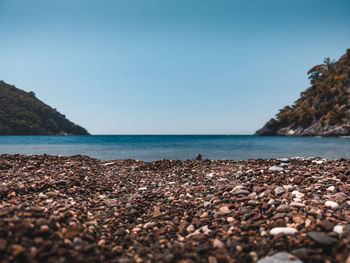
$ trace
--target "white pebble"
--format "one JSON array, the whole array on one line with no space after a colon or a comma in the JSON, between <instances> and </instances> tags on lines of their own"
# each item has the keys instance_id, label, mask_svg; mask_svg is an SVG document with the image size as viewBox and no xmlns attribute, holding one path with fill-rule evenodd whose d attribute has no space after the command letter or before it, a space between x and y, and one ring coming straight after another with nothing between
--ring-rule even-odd
<instances>
[{"instance_id":1,"label":"white pebble","mask_svg":"<svg viewBox=\"0 0 350 263\"><path fill-rule=\"evenodd\" d=\"M214 174L212 173L208 174L204 177L210 178L214 177Z\"/></svg>"},{"instance_id":2,"label":"white pebble","mask_svg":"<svg viewBox=\"0 0 350 263\"><path fill-rule=\"evenodd\" d=\"M331 186L327 188L327 191L334 192L335 191L335 187L333 186Z\"/></svg>"},{"instance_id":3,"label":"white pebble","mask_svg":"<svg viewBox=\"0 0 350 263\"><path fill-rule=\"evenodd\" d=\"M284 171L284 168L276 166L273 166L268 169L271 171Z\"/></svg>"},{"instance_id":4,"label":"white pebble","mask_svg":"<svg viewBox=\"0 0 350 263\"><path fill-rule=\"evenodd\" d=\"M147 190L147 187L142 187L138 188L139 191L143 191Z\"/></svg>"},{"instance_id":5,"label":"white pebble","mask_svg":"<svg viewBox=\"0 0 350 263\"><path fill-rule=\"evenodd\" d=\"M335 227L334 225L333 232L339 233L337 234L342 234L343 232L343 226L341 225L336 225Z\"/></svg>"},{"instance_id":6,"label":"white pebble","mask_svg":"<svg viewBox=\"0 0 350 263\"><path fill-rule=\"evenodd\" d=\"M207 201L203 203L203 206L206 207L210 205L211 203Z\"/></svg>"},{"instance_id":7,"label":"white pebble","mask_svg":"<svg viewBox=\"0 0 350 263\"><path fill-rule=\"evenodd\" d=\"M288 235L292 235L296 233L298 231L294 228L288 227L276 227L270 230L270 232L271 235L276 235L282 233Z\"/></svg>"},{"instance_id":8,"label":"white pebble","mask_svg":"<svg viewBox=\"0 0 350 263\"><path fill-rule=\"evenodd\" d=\"M335 209L339 206L338 203L337 203L333 201L326 201L325 204L325 206L332 208L330 209Z\"/></svg>"},{"instance_id":9,"label":"white pebble","mask_svg":"<svg viewBox=\"0 0 350 263\"><path fill-rule=\"evenodd\" d=\"M300 191L295 190L293 192L292 190L292 195L298 198L300 198L304 197L304 194L299 192Z\"/></svg>"}]
</instances>

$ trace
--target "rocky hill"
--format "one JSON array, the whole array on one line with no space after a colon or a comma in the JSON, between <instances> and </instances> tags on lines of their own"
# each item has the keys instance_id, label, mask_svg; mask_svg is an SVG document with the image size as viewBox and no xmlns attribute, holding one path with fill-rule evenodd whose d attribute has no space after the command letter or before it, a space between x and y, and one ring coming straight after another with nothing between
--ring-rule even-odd
<instances>
[{"instance_id":1,"label":"rocky hill","mask_svg":"<svg viewBox=\"0 0 350 263\"><path fill-rule=\"evenodd\" d=\"M338 61L332 61L328 58L324 60L324 64L316 65L308 71L311 86L301 93L301 97L291 106L287 106L280 110L276 117L267 122L264 127L256 132L257 135L266 136L272 136L276 135L285 136L350 136L350 48Z\"/></svg>"},{"instance_id":2,"label":"rocky hill","mask_svg":"<svg viewBox=\"0 0 350 263\"><path fill-rule=\"evenodd\" d=\"M73 123L57 111L36 98L34 92L26 92L4 82L0 80L0 135L88 135L89 133L83 128Z\"/></svg>"}]
</instances>

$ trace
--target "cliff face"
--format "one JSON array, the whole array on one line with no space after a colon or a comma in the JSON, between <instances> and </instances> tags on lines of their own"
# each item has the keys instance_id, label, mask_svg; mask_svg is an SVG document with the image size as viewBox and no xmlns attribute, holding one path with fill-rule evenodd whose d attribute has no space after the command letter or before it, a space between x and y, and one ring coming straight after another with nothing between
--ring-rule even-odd
<instances>
[{"instance_id":1,"label":"cliff face","mask_svg":"<svg viewBox=\"0 0 350 263\"><path fill-rule=\"evenodd\" d=\"M328 58L324 60L324 64L316 65L308 72L311 85L308 89L301 93L301 97L291 106L287 106L280 110L275 119L271 119L265 126L256 132L257 135L266 136L272 136L276 135L285 136L350 136L350 48L345 54L337 62L331 62Z\"/></svg>"},{"instance_id":2,"label":"cliff face","mask_svg":"<svg viewBox=\"0 0 350 263\"><path fill-rule=\"evenodd\" d=\"M35 97L34 92L26 92L4 82L0 80L0 135L88 135L89 133L83 128L73 123L67 119L61 114Z\"/></svg>"}]
</instances>

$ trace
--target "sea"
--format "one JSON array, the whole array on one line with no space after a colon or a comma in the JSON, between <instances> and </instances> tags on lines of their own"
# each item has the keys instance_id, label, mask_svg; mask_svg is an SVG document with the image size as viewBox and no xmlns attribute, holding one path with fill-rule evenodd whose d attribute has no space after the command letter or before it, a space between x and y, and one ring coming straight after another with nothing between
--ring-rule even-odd
<instances>
[{"instance_id":1,"label":"sea","mask_svg":"<svg viewBox=\"0 0 350 263\"><path fill-rule=\"evenodd\" d=\"M96 158L105 160L122 159L133 159L147 161L165 159L180 160L195 159L196 154L201 154L203 159L220 160L243 160L261 158L306 157L320 157L329 159L346 158L350 158L350 138L293 137L264 137L249 135L91 135L89 136L0 136L0 153L17 154L43 154L68 156L77 155L85 155Z\"/></svg>"}]
</instances>

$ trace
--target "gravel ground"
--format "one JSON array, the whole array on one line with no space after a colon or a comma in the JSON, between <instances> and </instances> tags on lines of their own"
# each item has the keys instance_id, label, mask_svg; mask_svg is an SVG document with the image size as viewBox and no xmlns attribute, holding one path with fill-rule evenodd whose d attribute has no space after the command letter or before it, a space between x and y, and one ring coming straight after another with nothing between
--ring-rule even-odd
<instances>
[{"instance_id":1,"label":"gravel ground","mask_svg":"<svg viewBox=\"0 0 350 263\"><path fill-rule=\"evenodd\" d=\"M315 158L305 158L237 161L173 161L165 160L150 162L131 160L102 161L84 156L61 157L57 156L46 156L0 155L0 262L189 262L257 262L261 263L278 262L350 262L350 200L349 195L350 159L330 160Z\"/></svg>"}]
</instances>

